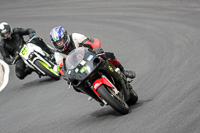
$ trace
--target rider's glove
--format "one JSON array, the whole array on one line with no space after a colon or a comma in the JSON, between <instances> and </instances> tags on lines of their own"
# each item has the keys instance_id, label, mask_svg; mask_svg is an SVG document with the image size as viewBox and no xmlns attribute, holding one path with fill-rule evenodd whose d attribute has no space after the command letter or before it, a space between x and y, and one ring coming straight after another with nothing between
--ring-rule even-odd
<instances>
[{"instance_id":1,"label":"rider's glove","mask_svg":"<svg viewBox=\"0 0 200 133\"><path fill-rule=\"evenodd\" d=\"M100 47L96 47L94 50L97 55L101 55L105 54L103 49Z\"/></svg>"},{"instance_id":2,"label":"rider's glove","mask_svg":"<svg viewBox=\"0 0 200 133\"><path fill-rule=\"evenodd\" d=\"M31 38L37 34L35 33L31 33L30 35L29 33L29 38Z\"/></svg>"}]
</instances>

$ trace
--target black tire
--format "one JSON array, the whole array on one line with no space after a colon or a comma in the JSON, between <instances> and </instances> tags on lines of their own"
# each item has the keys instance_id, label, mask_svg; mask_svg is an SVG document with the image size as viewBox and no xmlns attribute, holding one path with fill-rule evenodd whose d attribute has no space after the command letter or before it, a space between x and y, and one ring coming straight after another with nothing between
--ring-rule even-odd
<instances>
[{"instance_id":1,"label":"black tire","mask_svg":"<svg viewBox=\"0 0 200 133\"><path fill-rule=\"evenodd\" d=\"M55 71L51 68L47 68L47 65L45 64L46 66L46 67L41 63L45 63L43 62L39 60L36 60L35 63L35 65L39 68L44 72L47 73L45 74L56 80L59 80L60 78L59 74L55 74Z\"/></svg>"},{"instance_id":2,"label":"black tire","mask_svg":"<svg viewBox=\"0 0 200 133\"><path fill-rule=\"evenodd\" d=\"M138 96L135 91L131 88L130 91L130 96L131 96L129 100L127 102L128 105L134 105L138 100Z\"/></svg>"},{"instance_id":3,"label":"black tire","mask_svg":"<svg viewBox=\"0 0 200 133\"><path fill-rule=\"evenodd\" d=\"M97 91L100 95L100 97L106 101L111 107L120 113L124 115L127 114L128 114L129 110L129 107L124 100L123 102L121 101L120 101L114 96L110 93L108 91L105 87L106 86L102 85L97 89Z\"/></svg>"}]
</instances>

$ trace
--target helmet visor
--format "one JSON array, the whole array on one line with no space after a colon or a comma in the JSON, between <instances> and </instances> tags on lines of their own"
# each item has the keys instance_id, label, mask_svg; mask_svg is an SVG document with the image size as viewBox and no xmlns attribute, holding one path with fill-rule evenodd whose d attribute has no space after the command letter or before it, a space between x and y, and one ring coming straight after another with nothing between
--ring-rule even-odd
<instances>
[{"instance_id":1,"label":"helmet visor","mask_svg":"<svg viewBox=\"0 0 200 133\"><path fill-rule=\"evenodd\" d=\"M56 48L57 48L61 51L63 51L67 49L68 48L69 40L67 36L64 36L64 37L54 43L55 46L56 44Z\"/></svg>"},{"instance_id":2,"label":"helmet visor","mask_svg":"<svg viewBox=\"0 0 200 133\"><path fill-rule=\"evenodd\" d=\"M56 45L59 47L62 47L64 43L64 38L59 39L61 40L56 41Z\"/></svg>"},{"instance_id":3,"label":"helmet visor","mask_svg":"<svg viewBox=\"0 0 200 133\"><path fill-rule=\"evenodd\" d=\"M8 31L6 32L1 34L2 37L8 37L10 35L10 31Z\"/></svg>"}]
</instances>

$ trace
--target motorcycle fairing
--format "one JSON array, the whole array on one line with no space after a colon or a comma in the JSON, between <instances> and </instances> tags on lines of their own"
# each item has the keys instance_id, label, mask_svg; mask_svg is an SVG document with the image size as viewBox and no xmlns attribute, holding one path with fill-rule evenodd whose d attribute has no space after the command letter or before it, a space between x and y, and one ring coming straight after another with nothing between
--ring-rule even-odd
<instances>
[{"instance_id":1,"label":"motorcycle fairing","mask_svg":"<svg viewBox=\"0 0 200 133\"><path fill-rule=\"evenodd\" d=\"M21 56L27 60L28 60L29 56L33 51L37 51L38 52L42 55L45 56L45 54L42 50L41 48L34 44L30 43L29 42L26 46L25 44L19 54L21 55L19 56Z\"/></svg>"},{"instance_id":2,"label":"motorcycle fairing","mask_svg":"<svg viewBox=\"0 0 200 133\"><path fill-rule=\"evenodd\" d=\"M81 81L87 78L88 76L89 75L96 69L101 62L98 58L98 57L94 55L89 55L91 54L87 53L81 62L73 69L68 69L67 71L67 75L69 79L71 79ZM99 61L98 63L94 63L97 58Z\"/></svg>"}]
</instances>

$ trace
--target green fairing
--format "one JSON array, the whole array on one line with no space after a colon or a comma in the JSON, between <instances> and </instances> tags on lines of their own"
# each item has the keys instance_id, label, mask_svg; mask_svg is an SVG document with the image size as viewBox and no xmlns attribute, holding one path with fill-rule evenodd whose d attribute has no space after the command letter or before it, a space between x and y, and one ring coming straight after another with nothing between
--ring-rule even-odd
<instances>
[{"instance_id":1,"label":"green fairing","mask_svg":"<svg viewBox=\"0 0 200 133\"><path fill-rule=\"evenodd\" d=\"M56 73L58 72L55 72L52 68L48 68L50 67L45 63L41 61L39 61L42 65L50 71L57 76L60 76Z\"/></svg>"}]
</instances>

